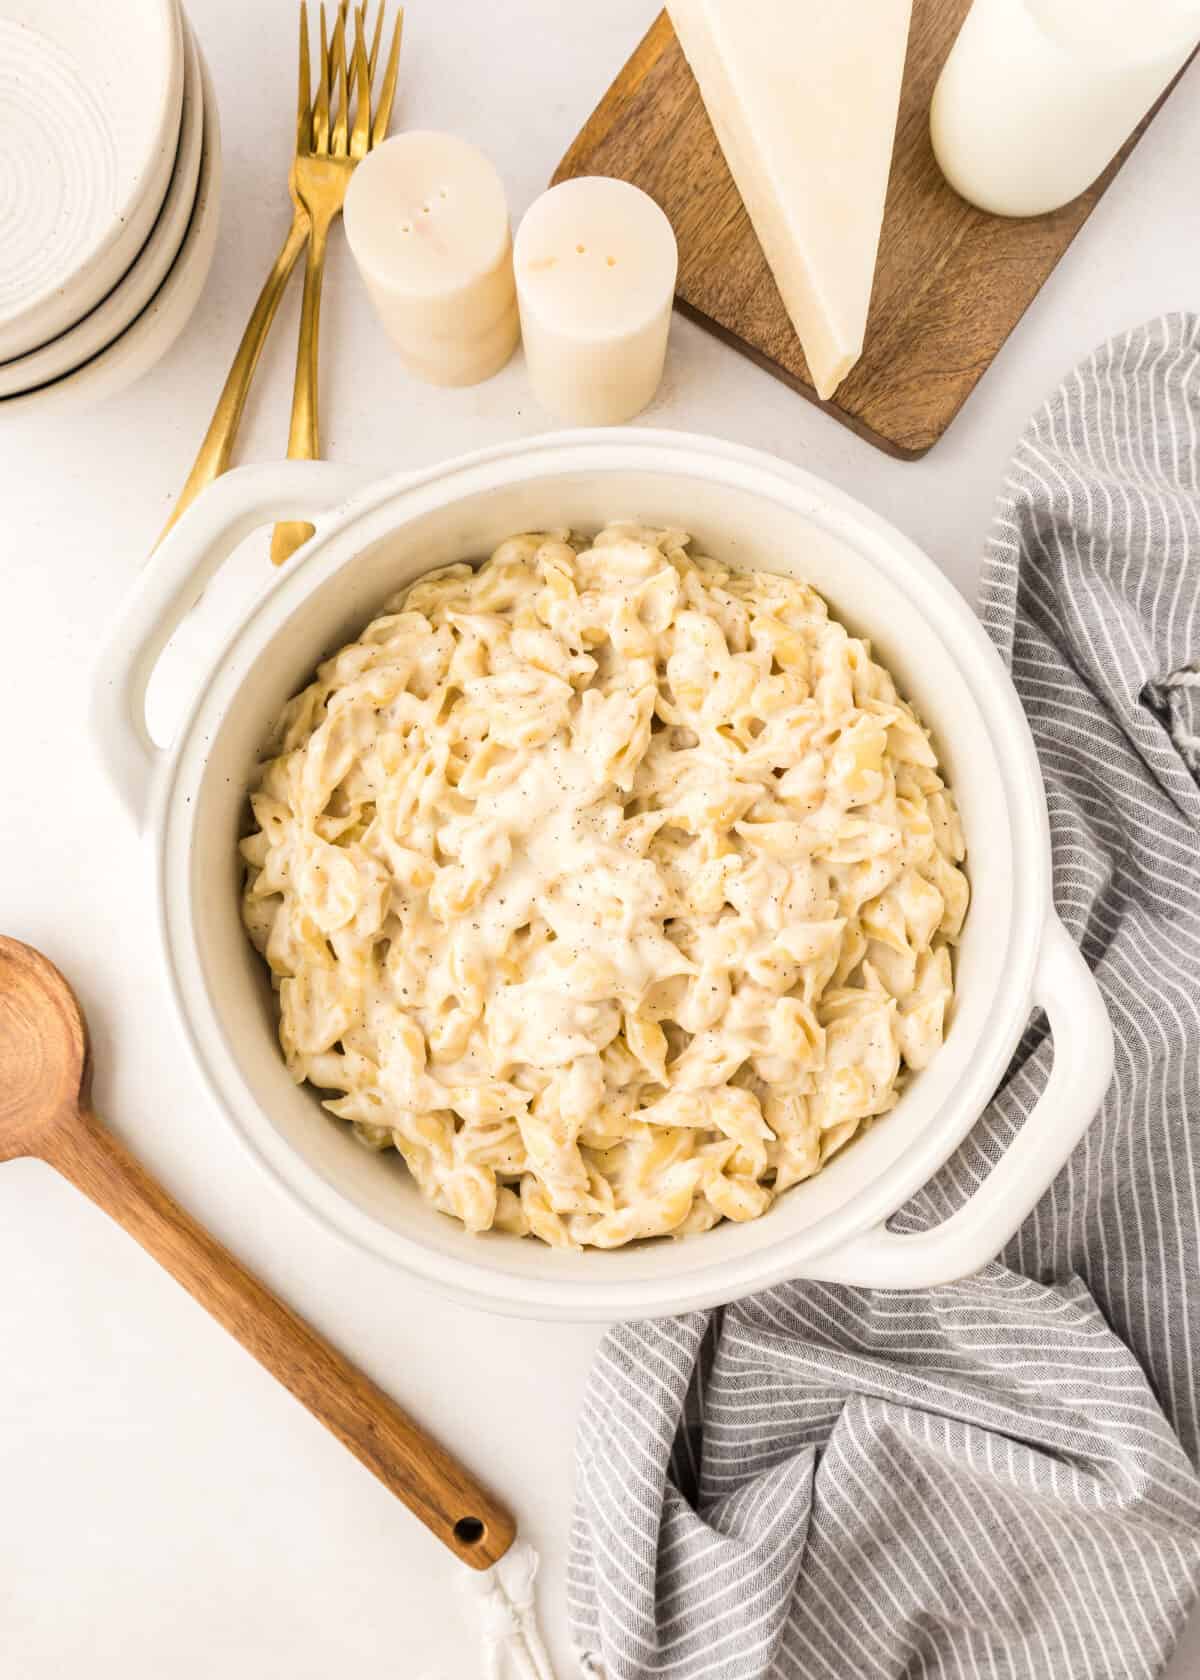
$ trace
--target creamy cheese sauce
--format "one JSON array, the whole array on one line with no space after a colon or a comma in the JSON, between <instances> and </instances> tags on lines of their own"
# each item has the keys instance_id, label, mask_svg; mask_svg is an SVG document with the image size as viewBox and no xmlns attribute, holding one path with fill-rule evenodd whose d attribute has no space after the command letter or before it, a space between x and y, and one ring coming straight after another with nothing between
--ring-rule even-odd
<instances>
[{"instance_id":1,"label":"creamy cheese sauce","mask_svg":"<svg viewBox=\"0 0 1200 1680\"><path fill-rule=\"evenodd\" d=\"M246 841L245 924L276 977L282 1045L294 1076L336 1094L325 1105L373 1148L396 1147L433 1203L477 1231L495 1226L561 1245L608 1245L755 1216L895 1102L907 1070L921 1068L940 1044L953 985L949 951L967 908L961 829L927 736L885 672L803 584L770 574L739 575L688 556L683 535L618 525L583 547L551 534L512 538L477 572L458 566L421 581L329 662L287 708L251 799L257 828Z\"/></svg>"}]
</instances>

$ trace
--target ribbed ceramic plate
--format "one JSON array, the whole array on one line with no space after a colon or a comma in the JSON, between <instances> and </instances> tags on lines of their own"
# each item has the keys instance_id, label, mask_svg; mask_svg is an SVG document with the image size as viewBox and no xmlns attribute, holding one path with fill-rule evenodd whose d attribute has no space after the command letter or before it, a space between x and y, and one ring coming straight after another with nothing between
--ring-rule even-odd
<instances>
[{"instance_id":1,"label":"ribbed ceramic plate","mask_svg":"<svg viewBox=\"0 0 1200 1680\"><path fill-rule=\"evenodd\" d=\"M178 149L185 61L181 13L173 0L0 0L0 362L25 354L65 332L98 304L129 268L160 213Z\"/></svg>"},{"instance_id":2,"label":"ribbed ceramic plate","mask_svg":"<svg viewBox=\"0 0 1200 1680\"><path fill-rule=\"evenodd\" d=\"M164 283L143 312L115 341L73 372L36 389L0 401L0 421L54 416L95 406L140 378L164 356L192 315L208 275L216 243L222 169L219 117L211 77L200 53L204 114L199 184L186 235Z\"/></svg>"},{"instance_id":3,"label":"ribbed ceramic plate","mask_svg":"<svg viewBox=\"0 0 1200 1680\"><path fill-rule=\"evenodd\" d=\"M186 32L187 57L179 147L162 210L148 238L126 275L100 304L70 330L39 349L0 365L0 399L35 389L78 368L116 340L144 310L161 287L177 257L192 216L199 179L204 123L204 106L198 48L189 28Z\"/></svg>"}]
</instances>

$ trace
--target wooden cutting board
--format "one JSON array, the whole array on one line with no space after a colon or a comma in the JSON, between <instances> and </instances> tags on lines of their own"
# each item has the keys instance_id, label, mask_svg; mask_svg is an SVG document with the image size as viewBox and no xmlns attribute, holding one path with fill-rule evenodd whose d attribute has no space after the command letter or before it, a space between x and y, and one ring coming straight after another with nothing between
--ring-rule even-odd
<instances>
[{"instance_id":1,"label":"wooden cutting board","mask_svg":"<svg viewBox=\"0 0 1200 1680\"><path fill-rule=\"evenodd\" d=\"M1151 112L1098 181L1077 200L1054 213L1022 221L996 217L971 207L948 187L934 159L928 133L928 109L937 78L970 0L914 0L911 32L876 276L863 356L830 401L819 405L877 447L903 459L919 458L939 439L1093 209L1155 114ZM588 174L618 176L643 187L668 214L677 233L680 261L677 302L681 310L817 403L802 350L713 133L697 87L665 12L658 17L562 161L553 180Z\"/></svg>"}]
</instances>

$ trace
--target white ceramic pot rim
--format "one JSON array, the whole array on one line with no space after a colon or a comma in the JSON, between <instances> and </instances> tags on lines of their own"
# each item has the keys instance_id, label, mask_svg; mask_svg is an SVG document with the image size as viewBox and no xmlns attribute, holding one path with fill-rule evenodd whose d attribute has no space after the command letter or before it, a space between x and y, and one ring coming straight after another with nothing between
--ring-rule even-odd
<instances>
[{"instance_id":1,"label":"white ceramic pot rim","mask_svg":"<svg viewBox=\"0 0 1200 1680\"><path fill-rule=\"evenodd\" d=\"M544 436L478 452L427 470L377 481L324 463L284 463L235 471L207 492L170 535L133 592L99 665L93 710L96 744L110 775L154 845L160 929L178 1015L204 1078L236 1132L271 1176L327 1226L460 1300L492 1310L545 1318L599 1319L647 1317L730 1300L795 1275L894 1288L922 1287L966 1275L993 1258L1054 1177L1098 1106L1111 1073L1111 1034L1095 982L1051 906L1048 825L1036 756L1018 698L995 650L965 602L925 556L877 515L803 471L754 451L686 434L615 428ZM623 1280L605 1274L603 1255L594 1278L497 1277L481 1247L479 1259L448 1256L373 1220L316 1172L258 1109L225 1042L196 956L186 873L190 793L198 788L204 761L198 725L234 699L239 677L280 631L299 604L370 544L430 506L445 506L487 487L581 471L659 470L710 483L714 478L842 531L919 598L922 615L953 656L989 733L1003 780L1020 874L1004 961L1005 983L995 1019L956 1096L952 1130L946 1116L845 1208L760 1250L690 1267L685 1280L670 1272ZM170 749L159 752L145 729L145 690L163 645L226 555L257 525L299 513L316 521L316 536L289 570L272 578L247 620L219 653ZM963 1207L932 1231L901 1235L885 1222L941 1166L987 1105L1036 1003L1046 1008L1055 1042L1055 1064L1045 1093L1014 1142Z\"/></svg>"}]
</instances>

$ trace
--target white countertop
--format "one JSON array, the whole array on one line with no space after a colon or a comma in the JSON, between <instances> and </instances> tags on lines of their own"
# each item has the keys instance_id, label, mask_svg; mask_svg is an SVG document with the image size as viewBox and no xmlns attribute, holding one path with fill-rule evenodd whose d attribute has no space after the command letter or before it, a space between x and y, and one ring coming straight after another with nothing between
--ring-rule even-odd
<instances>
[{"instance_id":1,"label":"white countertop","mask_svg":"<svg viewBox=\"0 0 1200 1680\"><path fill-rule=\"evenodd\" d=\"M74 979L93 1025L98 1105L171 1189L251 1266L495 1484L545 1557L544 1622L562 1676L572 1675L562 1595L574 1418L598 1330L492 1320L442 1302L326 1234L266 1183L202 1095L168 1014L147 906L144 857L89 758L84 728L87 672L98 634L145 557L183 479L249 310L284 230L294 90L295 0L234 0L190 0L220 99L226 150L225 202L215 267L197 315L162 366L100 412L52 424L0 424L0 542L7 629L0 739L6 774L0 813L0 928L45 949ZM431 1667L452 1680L477 1673L472 1627L457 1586L460 1569L388 1495L128 1242L41 1167L22 1162L0 1170L0 1666L16 1680L202 1680L288 1674L289 1679L413 1680ZM1200 155L1200 68L1192 69L942 442L920 463L890 461L692 325L676 320L665 386L648 422L720 434L799 462L852 491L908 531L970 596L994 493L1023 419L1074 361L1110 333L1200 298L1194 159ZM566 6L559 0L412 0L395 122L459 130L496 159L520 215L657 9L656 0ZM388 471L543 429L519 361L478 389L444 393L411 385L388 350L336 237L325 294L322 417L328 455ZM268 347L245 429L243 459L280 455L286 435L299 286L294 288ZM241 563L245 592L266 563L261 534ZM1200 1626L1171 1674L1200 1672Z\"/></svg>"}]
</instances>

